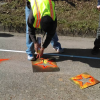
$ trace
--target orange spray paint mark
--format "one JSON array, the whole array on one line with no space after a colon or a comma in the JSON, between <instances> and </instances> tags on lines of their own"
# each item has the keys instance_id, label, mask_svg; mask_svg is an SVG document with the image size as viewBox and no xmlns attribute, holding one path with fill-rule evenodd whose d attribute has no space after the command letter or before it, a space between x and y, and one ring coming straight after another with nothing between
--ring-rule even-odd
<instances>
[{"instance_id":1,"label":"orange spray paint mark","mask_svg":"<svg viewBox=\"0 0 100 100\"><path fill-rule=\"evenodd\" d=\"M34 65L36 65L42 67L44 69L48 67L53 67L53 68L58 66L56 65L51 61L47 60L49 59L43 59L43 57L40 61L35 63ZM43 63L44 65L42 65ZM46 64L47 65L45 65L45 64Z\"/></svg>"},{"instance_id":2,"label":"orange spray paint mark","mask_svg":"<svg viewBox=\"0 0 100 100\"><path fill-rule=\"evenodd\" d=\"M81 89L83 89L96 84L99 83L100 83L100 81L97 80L87 73L82 73L84 74L81 74L71 78L72 81L80 86ZM88 82L87 82L83 84L82 79L89 79Z\"/></svg>"},{"instance_id":3,"label":"orange spray paint mark","mask_svg":"<svg viewBox=\"0 0 100 100\"><path fill-rule=\"evenodd\" d=\"M50 58L46 59L48 58L42 58L40 59L35 60L37 61L32 61L32 63L33 73L34 71L37 72L53 72L51 71L55 72L53 71L59 71L60 70L56 63L55 61L54 63L54 60Z\"/></svg>"},{"instance_id":4,"label":"orange spray paint mark","mask_svg":"<svg viewBox=\"0 0 100 100\"><path fill-rule=\"evenodd\" d=\"M8 60L10 59L0 59L0 63L3 61Z\"/></svg>"}]
</instances>

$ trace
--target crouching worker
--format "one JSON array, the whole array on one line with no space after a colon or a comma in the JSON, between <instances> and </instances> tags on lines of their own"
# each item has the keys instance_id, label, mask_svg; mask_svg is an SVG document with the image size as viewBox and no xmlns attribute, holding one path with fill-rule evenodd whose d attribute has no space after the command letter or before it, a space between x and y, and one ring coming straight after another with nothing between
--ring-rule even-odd
<instances>
[{"instance_id":1,"label":"crouching worker","mask_svg":"<svg viewBox=\"0 0 100 100\"><path fill-rule=\"evenodd\" d=\"M34 44L34 48L37 53L38 49L40 46L37 41L35 31L38 27L39 28L43 30L43 31L47 33L46 38L40 50L40 53L37 54L36 58L40 57L39 58L43 55L43 53L45 48L47 48L47 47L51 41L54 35L55 35L57 24L57 20L54 8L55 5L53 1L51 0L27 0L29 1L28 6L30 8L31 8L30 14L27 23L28 21L28 28L29 34L31 39Z\"/></svg>"}]
</instances>

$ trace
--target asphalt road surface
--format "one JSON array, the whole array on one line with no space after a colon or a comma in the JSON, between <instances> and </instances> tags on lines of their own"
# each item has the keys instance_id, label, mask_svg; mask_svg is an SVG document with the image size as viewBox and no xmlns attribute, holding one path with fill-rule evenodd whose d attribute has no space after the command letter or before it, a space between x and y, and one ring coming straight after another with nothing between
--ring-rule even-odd
<instances>
[{"instance_id":1,"label":"asphalt road surface","mask_svg":"<svg viewBox=\"0 0 100 100\"><path fill-rule=\"evenodd\" d=\"M100 83L84 89L80 89L80 87L70 80L70 78L75 76L86 72L92 76L96 79L100 81L100 52L97 56L96 54L95 56L91 54L91 50L93 47L94 38L87 38L75 37L59 36L59 40L65 52L62 54L58 54L53 50L51 45L50 44L46 50L45 49L44 55L48 58L52 57L56 59L55 61L60 70L55 72L51 71L52 72L35 72L33 68L32 69L32 64L31 62L27 60L27 55L25 52L26 48L27 50L26 43L25 33L22 34L18 33L8 33L0 32L0 100L100 100ZM82 81L85 84L90 79L85 79L81 80L78 81Z\"/></svg>"}]
</instances>

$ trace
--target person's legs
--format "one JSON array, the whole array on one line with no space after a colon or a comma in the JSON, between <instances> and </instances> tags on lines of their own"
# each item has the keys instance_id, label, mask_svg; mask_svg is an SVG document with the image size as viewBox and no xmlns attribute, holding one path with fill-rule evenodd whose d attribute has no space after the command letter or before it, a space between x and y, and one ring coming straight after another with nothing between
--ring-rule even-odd
<instances>
[{"instance_id":1,"label":"person's legs","mask_svg":"<svg viewBox=\"0 0 100 100\"><path fill-rule=\"evenodd\" d=\"M57 48L61 49L61 46L59 42L58 41L58 37L56 33L55 34L52 39L51 42L50 42L53 48Z\"/></svg>"},{"instance_id":2,"label":"person's legs","mask_svg":"<svg viewBox=\"0 0 100 100\"><path fill-rule=\"evenodd\" d=\"M94 46L91 52L94 56L95 55L99 53L100 43L100 38L98 39L96 38L94 42Z\"/></svg>"},{"instance_id":3,"label":"person's legs","mask_svg":"<svg viewBox=\"0 0 100 100\"><path fill-rule=\"evenodd\" d=\"M25 9L26 21L26 44L27 48L26 52L28 55L28 60L32 60L33 58L34 51L32 50L34 50L34 46L32 41L31 40L29 36L28 29L28 27L27 20L30 13L30 10L26 5Z\"/></svg>"},{"instance_id":4,"label":"person's legs","mask_svg":"<svg viewBox=\"0 0 100 100\"><path fill-rule=\"evenodd\" d=\"M52 42L50 42L53 48L54 49L59 53L63 52L63 48L62 50L61 45L58 41L59 40L56 32L51 41Z\"/></svg>"}]
</instances>

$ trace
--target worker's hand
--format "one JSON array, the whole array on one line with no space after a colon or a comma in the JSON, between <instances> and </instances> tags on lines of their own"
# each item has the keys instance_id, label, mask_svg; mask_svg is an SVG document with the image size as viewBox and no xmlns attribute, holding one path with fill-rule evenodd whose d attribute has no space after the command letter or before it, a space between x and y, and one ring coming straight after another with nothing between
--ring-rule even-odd
<instances>
[{"instance_id":1,"label":"worker's hand","mask_svg":"<svg viewBox=\"0 0 100 100\"><path fill-rule=\"evenodd\" d=\"M41 47L40 52L39 54L38 52L36 58L40 58L39 59L42 57L44 50L44 48L42 48Z\"/></svg>"},{"instance_id":2,"label":"worker's hand","mask_svg":"<svg viewBox=\"0 0 100 100\"><path fill-rule=\"evenodd\" d=\"M100 12L100 5L98 5L97 8Z\"/></svg>"},{"instance_id":3,"label":"worker's hand","mask_svg":"<svg viewBox=\"0 0 100 100\"><path fill-rule=\"evenodd\" d=\"M41 47L37 42L35 44L34 42L34 47L36 52L38 52L38 48L42 48Z\"/></svg>"}]
</instances>

